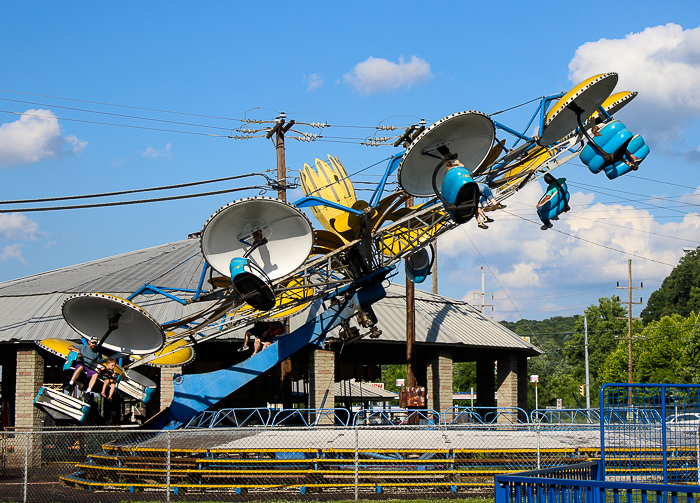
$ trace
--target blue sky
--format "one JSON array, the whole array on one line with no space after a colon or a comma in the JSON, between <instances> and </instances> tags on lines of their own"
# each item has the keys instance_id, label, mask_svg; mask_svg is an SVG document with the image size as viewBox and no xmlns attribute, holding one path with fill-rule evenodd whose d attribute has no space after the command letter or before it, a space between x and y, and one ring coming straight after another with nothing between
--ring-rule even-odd
<instances>
[{"instance_id":1,"label":"blue sky","mask_svg":"<svg viewBox=\"0 0 700 503\"><path fill-rule=\"evenodd\" d=\"M579 313L600 297L618 294L614 282L627 283L627 258L633 258L634 282L644 281L644 301L682 256L682 247L700 246L700 121L700 7L695 1L660 2L634 8L623 2L589 2L573 9L558 2L525 3L417 2L289 3L189 2L98 2L12 2L2 6L0 65L0 168L2 201L98 193L175 184L275 169L276 151L265 138L237 140L200 134L224 134L243 126L239 119L273 120L281 110L299 123L326 122L322 140L301 143L288 134L286 160L292 174L317 157L339 156L350 174L386 159L398 149L359 145L379 125L406 126L424 118L430 123L459 110L499 111L547 94L564 91L593 74L617 70L621 79L616 89L641 92L617 117L646 138L653 151L638 172L613 181L592 174L577 160L556 171L570 181L572 211L556 227L580 239L540 229L515 215L532 218L543 187L532 184L509 200L509 213L494 214L496 221L487 232L470 223L440 239L440 294L471 301L481 285L480 266L487 268L487 291L495 293L496 319L542 318ZM198 231L213 212L237 197L256 195L257 191L176 201L107 208L0 214L0 282L176 240ZM138 197L149 197L228 189L249 184L247 179ZM499 116L500 122L521 129L534 109L526 107ZM373 182L384 163L353 178L358 182ZM192 124L186 125L92 113L85 110ZM320 133L310 126L297 127L298 132ZM194 115L168 114L145 109L176 111ZM133 126L183 131L187 133L140 129ZM95 102L132 106L140 109L100 105Z\"/></svg>"}]
</instances>

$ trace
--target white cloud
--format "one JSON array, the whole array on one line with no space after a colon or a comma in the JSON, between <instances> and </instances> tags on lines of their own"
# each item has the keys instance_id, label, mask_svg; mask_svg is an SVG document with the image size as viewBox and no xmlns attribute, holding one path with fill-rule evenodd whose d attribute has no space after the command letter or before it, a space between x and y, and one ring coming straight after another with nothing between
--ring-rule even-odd
<instances>
[{"instance_id":1,"label":"white cloud","mask_svg":"<svg viewBox=\"0 0 700 503\"><path fill-rule=\"evenodd\" d=\"M571 211L560 216L553 229L541 231L534 205L543 192L543 186L536 183L527 186L506 201L507 209L489 213L495 221L485 230L478 229L475 223L468 223L440 238L439 252L447 273L442 276L448 284L459 285L460 293L455 296L474 303L472 292L480 290L480 278L473 272L483 265L482 256L504 289L525 317L537 318L582 311L583 307L571 305L575 301L569 292L593 288L605 283L611 287L603 287L600 297L619 294L614 285L616 281L626 284L628 257L634 261L634 278L644 278L645 284L651 279L660 280L667 276L683 254L682 247L697 247L700 240L700 214L688 213L678 222L659 222L647 209L637 209L630 205L595 203L593 194L571 191ZM520 319L511 304L501 291L496 297L496 317ZM693 194L680 198L681 202L692 203L697 206L682 209L692 211L697 208L700 192L699 188ZM541 312L546 302L558 306L562 311ZM492 278L487 289L498 293L499 286ZM642 294L648 296L653 290L648 287ZM610 248L639 256L627 256ZM658 261L644 260L640 256Z\"/></svg>"},{"instance_id":2,"label":"white cloud","mask_svg":"<svg viewBox=\"0 0 700 503\"><path fill-rule=\"evenodd\" d=\"M28 264L22 255L21 249L22 247L20 244L6 245L0 253L0 261L5 262L11 260L17 260L24 264Z\"/></svg>"},{"instance_id":3,"label":"white cloud","mask_svg":"<svg viewBox=\"0 0 700 503\"><path fill-rule=\"evenodd\" d=\"M83 150L87 144L74 136L62 137L62 132L57 118L50 110L30 109L16 121L0 125L0 167L14 166L32 163L47 159L56 159L65 152L75 154ZM69 147L67 151L63 151L64 145Z\"/></svg>"},{"instance_id":4,"label":"white cloud","mask_svg":"<svg viewBox=\"0 0 700 503\"><path fill-rule=\"evenodd\" d=\"M78 154L86 147L88 143L80 140L74 135L64 137L65 143L72 146L70 150L71 154Z\"/></svg>"},{"instance_id":5,"label":"white cloud","mask_svg":"<svg viewBox=\"0 0 700 503\"><path fill-rule=\"evenodd\" d=\"M38 223L28 218L24 214L18 213L0 213L0 234L4 239L21 240L35 240L39 237Z\"/></svg>"},{"instance_id":6,"label":"white cloud","mask_svg":"<svg viewBox=\"0 0 700 503\"><path fill-rule=\"evenodd\" d=\"M660 142L667 151L670 143L676 143L675 150L681 149L680 155L692 162L698 155L697 149L683 145L683 122L700 117L700 95L697 91L700 86L700 27L685 30L678 24L671 23L647 28L641 32L628 34L622 39L602 39L595 42L589 42L579 47L569 65L570 79L576 84L596 74L615 71L620 77L615 91L638 91L639 95L635 98L636 106L628 106L622 113L625 121L630 118L650 140Z\"/></svg>"},{"instance_id":7,"label":"white cloud","mask_svg":"<svg viewBox=\"0 0 700 503\"><path fill-rule=\"evenodd\" d=\"M402 56L399 60L398 64L382 58L369 57L367 60L356 65L352 72L344 75L344 81L352 85L359 91L365 93L371 93L381 91L391 91L403 87L410 87L415 84L422 84L433 77L428 63L414 55L409 62L405 62Z\"/></svg>"},{"instance_id":8,"label":"white cloud","mask_svg":"<svg viewBox=\"0 0 700 503\"><path fill-rule=\"evenodd\" d=\"M306 75L304 79L308 84L307 91L311 91L316 89L320 87L324 84L324 81L319 74L314 73L306 77Z\"/></svg>"},{"instance_id":9,"label":"white cloud","mask_svg":"<svg viewBox=\"0 0 700 503\"><path fill-rule=\"evenodd\" d=\"M141 155L145 157L156 158L168 156L166 157L170 160L170 156L172 145L171 143L167 143L164 149L159 150L155 149L150 146L144 151Z\"/></svg>"}]
</instances>

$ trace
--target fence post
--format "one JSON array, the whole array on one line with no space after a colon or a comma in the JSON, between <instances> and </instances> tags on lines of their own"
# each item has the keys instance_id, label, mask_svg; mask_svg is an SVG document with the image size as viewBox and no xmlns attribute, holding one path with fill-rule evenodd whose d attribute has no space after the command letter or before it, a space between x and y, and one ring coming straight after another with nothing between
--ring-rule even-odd
<instances>
[{"instance_id":1,"label":"fence post","mask_svg":"<svg viewBox=\"0 0 700 503\"><path fill-rule=\"evenodd\" d=\"M697 478L696 485L700 485L700 426L699 426L695 433L696 443L696 460Z\"/></svg>"},{"instance_id":2,"label":"fence post","mask_svg":"<svg viewBox=\"0 0 700 503\"><path fill-rule=\"evenodd\" d=\"M663 451L662 455L663 463L663 483L666 484L668 483L667 474L667 446L666 423L666 386L662 384L661 388L662 404L661 426L662 436L662 447Z\"/></svg>"},{"instance_id":3,"label":"fence post","mask_svg":"<svg viewBox=\"0 0 700 503\"><path fill-rule=\"evenodd\" d=\"M540 423L537 423L537 469L540 470L541 468L540 444Z\"/></svg>"},{"instance_id":4,"label":"fence post","mask_svg":"<svg viewBox=\"0 0 700 503\"><path fill-rule=\"evenodd\" d=\"M495 503L508 503L510 499L509 496L510 496L509 483L503 483L499 481L498 476L495 476L495 489L494 493L495 499Z\"/></svg>"},{"instance_id":5,"label":"fence post","mask_svg":"<svg viewBox=\"0 0 700 503\"><path fill-rule=\"evenodd\" d=\"M171 472L171 431L167 429L167 438L166 461L166 501L170 502L170 498Z\"/></svg>"},{"instance_id":6,"label":"fence post","mask_svg":"<svg viewBox=\"0 0 700 503\"><path fill-rule=\"evenodd\" d=\"M357 425L355 428L355 454L354 467L355 471L354 476L354 498L357 502L359 495L359 428Z\"/></svg>"},{"instance_id":7,"label":"fence post","mask_svg":"<svg viewBox=\"0 0 700 503\"><path fill-rule=\"evenodd\" d=\"M25 434L25 453L24 462L23 485L23 502L26 503L27 501L28 477L28 467L29 445L29 436L30 434L28 430Z\"/></svg>"}]
</instances>

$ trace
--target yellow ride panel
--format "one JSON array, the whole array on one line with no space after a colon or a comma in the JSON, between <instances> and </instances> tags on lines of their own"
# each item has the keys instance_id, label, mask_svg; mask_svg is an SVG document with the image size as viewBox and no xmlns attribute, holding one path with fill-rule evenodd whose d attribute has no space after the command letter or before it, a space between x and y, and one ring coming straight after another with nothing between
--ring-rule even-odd
<instances>
[{"instance_id":1,"label":"yellow ride panel","mask_svg":"<svg viewBox=\"0 0 700 503\"><path fill-rule=\"evenodd\" d=\"M530 153L522 160L514 164L512 168L505 172L503 175L496 178L491 183L498 186L503 190L513 185L519 184L527 176L534 172L543 164L549 160L552 156L551 152L545 148L539 148Z\"/></svg>"},{"instance_id":2,"label":"yellow ride panel","mask_svg":"<svg viewBox=\"0 0 700 503\"><path fill-rule=\"evenodd\" d=\"M193 348L187 345L188 343L183 338L170 343L166 343L162 349L155 353L156 357L155 359L148 362L148 365L153 366L161 367L180 366L188 363L195 358L195 352ZM170 336L175 335L174 332L169 332L166 336L166 338ZM140 359L138 357L133 358Z\"/></svg>"},{"instance_id":3,"label":"yellow ride panel","mask_svg":"<svg viewBox=\"0 0 700 503\"><path fill-rule=\"evenodd\" d=\"M589 86L593 82L605 74L598 74L580 83L573 88L566 94L556 102L556 103L550 110L547 114L545 122L545 125L551 120L554 115L558 113L561 109L567 106L570 99L577 94L583 89Z\"/></svg>"},{"instance_id":4,"label":"yellow ride panel","mask_svg":"<svg viewBox=\"0 0 700 503\"><path fill-rule=\"evenodd\" d=\"M329 164L319 159L315 160L316 171L306 163L300 173L300 178L303 191L306 196L317 196L347 207L354 207L357 202L355 191L345 169L338 158L328 155ZM328 231L338 233L348 242L355 238L347 235L355 222L348 222L348 215L345 211L325 206L315 206L310 209L316 218ZM333 224L341 215L345 218L338 222L338 230Z\"/></svg>"},{"instance_id":5,"label":"yellow ride panel","mask_svg":"<svg viewBox=\"0 0 700 503\"><path fill-rule=\"evenodd\" d=\"M48 338L37 342L37 345L57 356L67 359L71 351L69 347L76 344L82 344L68 340L53 338ZM114 370L117 375L123 375L123 369L116 364Z\"/></svg>"}]
</instances>

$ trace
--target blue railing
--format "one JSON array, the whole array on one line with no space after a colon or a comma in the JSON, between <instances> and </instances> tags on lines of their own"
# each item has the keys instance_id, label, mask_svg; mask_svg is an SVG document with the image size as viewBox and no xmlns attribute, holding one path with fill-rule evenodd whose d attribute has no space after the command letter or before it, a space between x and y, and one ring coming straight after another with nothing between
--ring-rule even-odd
<instances>
[{"instance_id":1,"label":"blue railing","mask_svg":"<svg viewBox=\"0 0 700 503\"><path fill-rule=\"evenodd\" d=\"M529 422L528 414L525 410L515 407L475 407L453 406L443 412L443 424L447 425L462 424L493 424L500 423L525 424Z\"/></svg>"},{"instance_id":2,"label":"blue railing","mask_svg":"<svg viewBox=\"0 0 700 503\"><path fill-rule=\"evenodd\" d=\"M337 408L322 409L282 409L276 413L270 425L273 426L304 426L308 427L319 426L347 426L350 419L350 412L346 409Z\"/></svg>"},{"instance_id":3,"label":"blue railing","mask_svg":"<svg viewBox=\"0 0 700 503\"><path fill-rule=\"evenodd\" d=\"M530 419L532 423L565 424L600 424L600 414L598 409L535 409L530 414Z\"/></svg>"},{"instance_id":4,"label":"blue railing","mask_svg":"<svg viewBox=\"0 0 700 503\"><path fill-rule=\"evenodd\" d=\"M427 409L423 410L405 409L399 411L395 411L371 409L362 409L355 414L352 421L352 426L395 425L393 426L412 425L420 425L439 426L441 423L441 416L439 412Z\"/></svg>"},{"instance_id":5,"label":"blue railing","mask_svg":"<svg viewBox=\"0 0 700 503\"><path fill-rule=\"evenodd\" d=\"M599 460L568 466L531 471L508 475L495 475L495 503L604 503L608 501L614 503L626 502L651 503L649 501L679 503L679 495L683 495L686 503L694 503L694 494L700 494L700 486L673 485L667 484L617 482L600 480L602 473Z\"/></svg>"}]
</instances>

